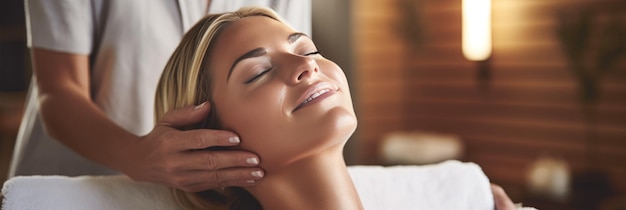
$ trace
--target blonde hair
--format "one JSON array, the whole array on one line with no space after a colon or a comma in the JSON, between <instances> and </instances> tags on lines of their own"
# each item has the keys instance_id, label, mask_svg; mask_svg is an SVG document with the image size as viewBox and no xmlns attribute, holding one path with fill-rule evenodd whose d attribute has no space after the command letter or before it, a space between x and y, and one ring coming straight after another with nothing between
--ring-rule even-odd
<instances>
[{"instance_id":1,"label":"blonde hair","mask_svg":"<svg viewBox=\"0 0 626 210\"><path fill-rule=\"evenodd\" d=\"M255 16L265 16L286 24L275 12L270 9L259 7L246 7L233 12L209 15L203 18L184 35L181 42L168 61L160 79L157 89L155 100L155 120L159 120L169 111L191 105L196 105L207 101L213 105L212 97L211 72L207 65L208 61L207 54L210 53L219 34L231 23L246 17ZM260 208L260 204L244 189L235 187L231 187L220 190L210 190L197 193L191 193L173 189L176 200L186 208L193 209L219 208L240 209ZM217 118L215 106L211 106L211 112L207 118L208 121L185 129L208 128L219 129L219 123Z\"/></svg>"}]
</instances>

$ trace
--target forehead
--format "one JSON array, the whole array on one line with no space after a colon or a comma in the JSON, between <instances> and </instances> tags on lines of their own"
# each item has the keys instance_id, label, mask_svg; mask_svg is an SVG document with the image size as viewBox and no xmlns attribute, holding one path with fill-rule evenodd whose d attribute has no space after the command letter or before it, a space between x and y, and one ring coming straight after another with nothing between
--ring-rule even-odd
<instances>
[{"instance_id":1,"label":"forehead","mask_svg":"<svg viewBox=\"0 0 626 210\"><path fill-rule=\"evenodd\" d=\"M257 32L261 31L268 32L288 32L294 30L282 23L277 20L264 16L249 16L235 21L231 23L226 27L222 33L226 37L239 36L246 37L256 36L260 34L248 33L249 32Z\"/></svg>"},{"instance_id":2,"label":"forehead","mask_svg":"<svg viewBox=\"0 0 626 210\"><path fill-rule=\"evenodd\" d=\"M212 74L219 78L226 74L232 63L240 56L255 48L262 47L268 48L272 45L281 44L287 44L287 38L289 34L295 32L292 28L274 19L263 16L249 16L233 22L226 26L216 39L209 55L209 66L212 70Z\"/></svg>"},{"instance_id":3,"label":"forehead","mask_svg":"<svg viewBox=\"0 0 626 210\"><path fill-rule=\"evenodd\" d=\"M294 30L288 26L278 21L268 17L262 16L254 16L250 17L246 17L231 23L221 32L215 43L215 45L212 50L212 57L217 57L222 58L218 60L228 59L223 56L234 55L239 56L253 49L260 47L268 47L268 45L276 44L280 44L281 41L286 43L288 35L294 32Z\"/></svg>"}]
</instances>

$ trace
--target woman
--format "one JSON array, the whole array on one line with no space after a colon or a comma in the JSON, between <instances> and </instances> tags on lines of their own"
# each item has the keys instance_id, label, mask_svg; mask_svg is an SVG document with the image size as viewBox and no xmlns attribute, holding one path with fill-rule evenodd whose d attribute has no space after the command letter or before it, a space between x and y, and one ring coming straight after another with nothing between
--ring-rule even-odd
<instances>
[{"instance_id":1,"label":"woman","mask_svg":"<svg viewBox=\"0 0 626 210\"><path fill-rule=\"evenodd\" d=\"M205 122L186 129L205 128L232 130L245 140L238 146L221 148L247 150L258 154L262 160L260 167L266 171L252 171L255 176L265 176L261 181L248 181L254 185L193 193L175 191L180 203L189 208L272 209L363 209L362 205L344 162L342 152L344 145L357 126L357 120L354 112L347 80L341 68L321 55L310 38L295 31L270 10L259 8L244 8L235 12L207 16L188 32L170 59L164 71L157 90L156 103L156 119L162 118L167 111L191 105L211 106L211 112Z\"/></svg>"},{"instance_id":2,"label":"woman","mask_svg":"<svg viewBox=\"0 0 626 210\"><path fill-rule=\"evenodd\" d=\"M254 139L254 141L242 141L239 148L254 152L262 158L260 167L266 171L254 171L257 176L266 176L254 186L198 193L205 199L195 199L192 194L185 203L201 207L209 205L224 207L235 201L241 204L255 204L266 209L301 209L305 207L320 209L361 209L362 205L348 173L342 155L343 146L356 127L357 123L346 78L339 66L320 55L311 39L288 26L272 11L260 8L245 8L233 13L207 16L188 32L166 66L157 91L156 118L160 119L167 111L194 104L210 103L212 110L206 123L197 127L232 130L243 139Z\"/></svg>"}]
</instances>

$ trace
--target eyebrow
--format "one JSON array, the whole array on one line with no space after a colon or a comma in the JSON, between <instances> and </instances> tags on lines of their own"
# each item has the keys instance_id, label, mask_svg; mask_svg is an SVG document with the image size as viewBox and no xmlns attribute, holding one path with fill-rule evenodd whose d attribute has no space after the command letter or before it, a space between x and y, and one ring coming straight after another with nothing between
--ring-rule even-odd
<instances>
[{"instance_id":1,"label":"eyebrow","mask_svg":"<svg viewBox=\"0 0 626 210\"><path fill-rule=\"evenodd\" d=\"M262 56L266 54L267 54L267 49L262 47L260 47L252 50L244 54L235 60L231 66L229 72L227 76L227 81L228 81L233 71L235 66L241 61L250 58ZM296 32L289 35L287 38L288 43L291 44L298 40L301 36L309 37L305 34L300 32Z\"/></svg>"},{"instance_id":2,"label":"eyebrow","mask_svg":"<svg viewBox=\"0 0 626 210\"><path fill-rule=\"evenodd\" d=\"M296 41L301 37L303 36L308 37L306 34L299 32L295 32L297 33L293 33L289 35L287 39L290 44L294 43Z\"/></svg>"}]
</instances>

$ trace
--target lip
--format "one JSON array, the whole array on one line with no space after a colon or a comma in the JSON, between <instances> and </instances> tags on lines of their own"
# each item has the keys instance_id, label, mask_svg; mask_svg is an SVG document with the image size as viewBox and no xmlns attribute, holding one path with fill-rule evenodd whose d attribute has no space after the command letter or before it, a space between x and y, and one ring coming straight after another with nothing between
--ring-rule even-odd
<instances>
[{"instance_id":1,"label":"lip","mask_svg":"<svg viewBox=\"0 0 626 210\"><path fill-rule=\"evenodd\" d=\"M322 81L314 83L301 95L301 96L298 100L298 104L294 109L292 112L294 112L302 108L320 101L330 96L335 94L338 90L339 89L327 82L323 82ZM319 93L319 95L312 99L308 99L313 96L318 93Z\"/></svg>"}]
</instances>

